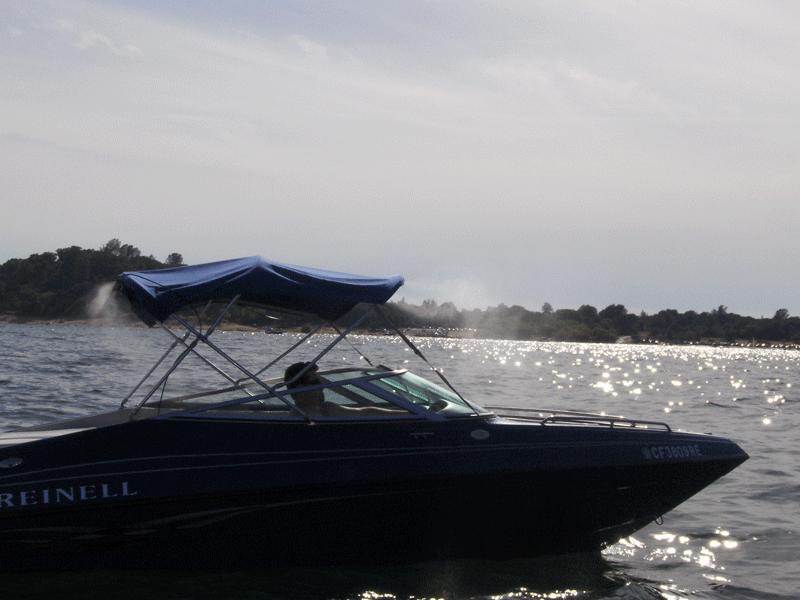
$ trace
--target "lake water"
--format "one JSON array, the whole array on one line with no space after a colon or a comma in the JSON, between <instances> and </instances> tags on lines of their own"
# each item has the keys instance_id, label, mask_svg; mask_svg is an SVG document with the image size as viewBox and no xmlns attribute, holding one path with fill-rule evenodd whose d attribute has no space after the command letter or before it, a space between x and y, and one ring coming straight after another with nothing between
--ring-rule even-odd
<instances>
[{"instance_id":1,"label":"lake water","mask_svg":"<svg viewBox=\"0 0 800 600\"><path fill-rule=\"evenodd\" d=\"M414 338L422 351L466 397L484 406L541 407L592 411L667 422L674 428L712 433L733 439L752 457L743 465L655 523L600 554L500 562L472 561L385 569L220 573L192 573L119 571L65 575L11 576L0 581L1 598L259 598L403 599L407 598L664 599L800 599L800 434L800 352L774 349L611 345ZM169 340L160 330L32 325L0 325L0 431L114 408L163 351ZM250 366L260 366L298 339L293 336L219 331L217 341ZM353 337L353 343L376 363L408 367L424 375L418 360L397 337ZM356 361L359 355L342 344L320 363L328 367ZM322 346L323 340L299 349L309 357Z\"/></svg>"}]
</instances>

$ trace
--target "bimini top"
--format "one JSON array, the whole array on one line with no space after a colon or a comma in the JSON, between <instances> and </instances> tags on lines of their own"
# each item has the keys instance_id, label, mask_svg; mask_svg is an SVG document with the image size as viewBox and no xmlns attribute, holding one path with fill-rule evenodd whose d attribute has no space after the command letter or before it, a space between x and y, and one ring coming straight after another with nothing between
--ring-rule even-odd
<instances>
[{"instance_id":1,"label":"bimini top","mask_svg":"<svg viewBox=\"0 0 800 600\"><path fill-rule=\"evenodd\" d=\"M375 278L338 273L271 262L257 256L219 262L149 271L125 272L119 276L118 285L142 320L151 325L165 320L173 313L185 307L217 300L230 300L240 294L239 302L311 314L330 320L338 319L359 303L384 304L405 281L399 275L387 278Z\"/></svg>"}]
</instances>

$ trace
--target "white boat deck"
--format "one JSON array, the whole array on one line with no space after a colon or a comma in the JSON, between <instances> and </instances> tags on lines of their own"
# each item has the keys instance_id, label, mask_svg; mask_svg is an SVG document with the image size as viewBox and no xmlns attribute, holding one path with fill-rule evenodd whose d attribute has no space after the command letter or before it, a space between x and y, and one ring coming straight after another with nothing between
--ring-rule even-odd
<instances>
[{"instance_id":1,"label":"white boat deck","mask_svg":"<svg viewBox=\"0 0 800 600\"><path fill-rule=\"evenodd\" d=\"M84 431L91 428L65 428L63 429L51 430L47 431L25 430L14 432L0 433L0 448L26 443L79 432Z\"/></svg>"},{"instance_id":2,"label":"white boat deck","mask_svg":"<svg viewBox=\"0 0 800 600\"><path fill-rule=\"evenodd\" d=\"M132 418L136 420L153 416L154 410L147 408L141 409L136 415L132 416L133 409L125 408L110 412L21 429L14 431L0 433L0 448L72 434L100 427L104 427L129 422Z\"/></svg>"}]
</instances>

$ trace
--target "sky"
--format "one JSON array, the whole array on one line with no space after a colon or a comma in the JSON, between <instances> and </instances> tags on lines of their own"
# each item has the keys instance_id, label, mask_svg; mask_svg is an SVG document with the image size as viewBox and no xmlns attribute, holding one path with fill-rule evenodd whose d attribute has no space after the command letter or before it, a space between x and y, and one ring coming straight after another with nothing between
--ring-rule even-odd
<instances>
[{"instance_id":1,"label":"sky","mask_svg":"<svg viewBox=\"0 0 800 600\"><path fill-rule=\"evenodd\" d=\"M670 310L706 312L723 305L734 314L772 317L778 308L800 317L800 3L775 0L561 0L297 1L28 0L0 3L0 262L71 246L98 249L114 237L160 260L177 251L189 265L257 254L284 263L373 276L405 275L396 299L450 301L465 309L520 305L530 310L621 304L634 313Z\"/></svg>"}]
</instances>

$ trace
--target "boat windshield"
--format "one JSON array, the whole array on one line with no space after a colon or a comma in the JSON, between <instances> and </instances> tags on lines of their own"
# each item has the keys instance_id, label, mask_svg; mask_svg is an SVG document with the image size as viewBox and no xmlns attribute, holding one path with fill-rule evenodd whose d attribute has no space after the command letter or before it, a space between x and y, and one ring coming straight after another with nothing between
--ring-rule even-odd
<instances>
[{"instance_id":1,"label":"boat windshield","mask_svg":"<svg viewBox=\"0 0 800 600\"><path fill-rule=\"evenodd\" d=\"M319 372L319 383L312 386L294 388L289 394L278 379L266 382L270 390L253 383L210 393L198 394L163 401L150 401L146 407L167 411L163 416L264 419L303 419L303 414L291 408L297 403L298 407L315 420L367 418L437 418L475 415L477 410L453 392L406 371L394 371L386 369L356 369L350 368ZM302 394L319 394L321 407L309 409L300 401Z\"/></svg>"},{"instance_id":2,"label":"boat windshield","mask_svg":"<svg viewBox=\"0 0 800 600\"><path fill-rule=\"evenodd\" d=\"M431 382L408 371L402 371L386 376L370 380L370 383L387 391L395 396L442 415L458 415L475 414L476 410L452 391ZM368 371L367 374L379 374L379 371Z\"/></svg>"}]
</instances>

